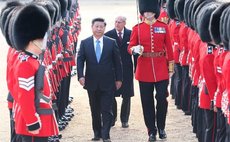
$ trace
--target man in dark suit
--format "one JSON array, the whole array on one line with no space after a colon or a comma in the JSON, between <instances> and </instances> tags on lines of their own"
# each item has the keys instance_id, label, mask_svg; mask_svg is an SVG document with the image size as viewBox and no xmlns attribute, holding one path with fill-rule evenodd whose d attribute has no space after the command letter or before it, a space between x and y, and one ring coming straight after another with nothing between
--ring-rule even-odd
<instances>
[{"instance_id":1,"label":"man in dark suit","mask_svg":"<svg viewBox=\"0 0 230 142\"><path fill-rule=\"evenodd\" d=\"M94 137L91 141L99 141L101 137L104 142L110 142L110 132L111 124L113 116L112 111L112 106L114 95L115 90L120 88L122 84L122 65L121 60L120 53L115 40L105 36L103 36L105 30L106 24L103 18L96 18L92 20L92 29L93 35L81 41L81 43L77 58L77 63L78 79L81 85L87 90L88 94L91 111L93 129L94 133ZM84 64L86 65L85 69L85 73L83 73L84 69Z\"/></svg>"},{"instance_id":2,"label":"man in dark suit","mask_svg":"<svg viewBox=\"0 0 230 142\"><path fill-rule=\"evenodd\" d=\"M105 35L114 39L117 41L118 45L121 55L123 70L123 82L121 88L115 92L115 96L118 97L121 95L123 99L122 100L120 118L122 125L123 129L129 127L128 120L129 120L130 110L131 99L130 97L134 96L134 92L133 75L133 67L132 56L128 53L127 48L129 43L131 32L131 30L130 30L125 27L126 23L126 17L122 16L119 16L115 18L115 28L105 33ZM117 103L115 97L114 99L113 108L114 120L113 118L112 126L114 126L117 119Z\"/></svg>"}]
</instances>

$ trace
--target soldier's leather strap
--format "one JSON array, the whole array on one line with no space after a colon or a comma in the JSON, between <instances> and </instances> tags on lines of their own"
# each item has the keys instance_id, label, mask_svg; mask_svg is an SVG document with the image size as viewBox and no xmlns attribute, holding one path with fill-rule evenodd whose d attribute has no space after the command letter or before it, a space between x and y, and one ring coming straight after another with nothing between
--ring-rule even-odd
<instances>
[{"instance_id":1,"label":"soldier's leather strap","mask_svg":"<svg viewBox=\"0 0 230 142\"><path fill-rule=\"evenodd\" d=\"M143 54L142 52L142 57L162 57L166 55L166 53L164 52L144 52Z\"/></svg>"}]
</instances>

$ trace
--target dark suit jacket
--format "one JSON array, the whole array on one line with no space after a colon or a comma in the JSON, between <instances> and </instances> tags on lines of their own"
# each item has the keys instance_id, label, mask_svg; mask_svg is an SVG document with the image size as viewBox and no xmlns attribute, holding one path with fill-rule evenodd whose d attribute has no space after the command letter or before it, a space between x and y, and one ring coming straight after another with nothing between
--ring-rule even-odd
<instances>
[{"instance_id":1,"label":"dark suit jacket","mask_svg":"<svg viewBox=\"0 0 230 142\"><path fill-rule=\"evenodd\" d=\"M123 69L123 80L122 87L117 91L115 95L118 96L121 94L124 96L122 97L129 97L134 95L133 80L133 67L132 56L128 53L127 48L128 47L131 33L131 30L124 28L124 33L121 45L118 44L121 56ZM105 35L114 39L119 43L119 38L117 34L116 29L113 29L105 33Z\"/></svg>"},{"instance_id":2,"label":"dark suit jacket","mask_svg":"<svg viewBox=\"0 0 230 142\"><path fill-rule=\"evenodd\" d=\"M80 47L77 58L77 65L78 79L82 77L85 77L85 86L84 88L88 90L98 90L96 89L105 90L116 89L115 85L115 81L122 81L122 65L121 60L120 53L117 46L116 41L108 37L104 36L103 37L103 48L100 60L98 64L96 57L93 40L93 36L91 36L81 41ZM84 66L85 68L85 75L84 72Z\"/></svg>"}]
</instances>

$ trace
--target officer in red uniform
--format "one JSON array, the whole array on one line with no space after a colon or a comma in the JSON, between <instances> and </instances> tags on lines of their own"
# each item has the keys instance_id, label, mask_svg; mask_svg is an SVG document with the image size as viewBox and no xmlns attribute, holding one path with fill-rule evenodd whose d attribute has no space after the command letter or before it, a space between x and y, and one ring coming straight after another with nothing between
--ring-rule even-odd
<instances>
[{"instance_id":1,"label":"officer in red uniform","mask_svg":"<svg viewBox=\"0 0 230 142\"><path fill-rule=\"evenodd\" d=\"M202 110L203 108L204 116L204 124L205 122L204 128L205 130L203 134L204 134L204 142L214 142L215 140L216 114L213 110L214 105L213 104L214 94L217 87L216 76L215 78L214 69L214 63L213 65L215 54L216 56L216 48L213 42L209 33L209 29L207 25L210 25L210 18L212 13L219 5L218 3L212 2L203 6L199 13L200 18L197 22L197 27L199 35L202 41L199 48L200 48L200 58L199 62L200 70L200 85L201 83L200 90L201 88L199 102L200 102L199 106Z\"/></svg>"},{"instance_id":2,"label":"officer in red uniform","mask_svg":"<svg viewBox=\"0 0 230 142\"><path fill-rule=\"evenodd\" d=\"M166 0L160 0L160 4L161 8L160 7L161 11L160 9L160 14L158 18L158 20L163 22L167 24L169 24L169 18L166 8Z\"/></svg>"},{"instance_id":3,"label":"officer in red uniform","mask_svg":"<svg viewBox=\"0 0 230 142\"><path fill-rule=\"evenodd\" d=\"M191 98L190 92L191 80L189 77L189 67L186 63L188 52L188 28L186 24L184 22L184 8L185 0L176 0L175 5L176 12L174 13L178 13L178 18L180 22L180 28L178 32L180 44L180 49L179 65L181 65L177 68L181 67L181 92L179 92L181 95L180 103L181 103L182 110L184 111L185 115L190 115L191 113L190 97ZM180 86L179 87L180 89Z\"/></svg>"},{"instance_id":4,"label":"officer in red uniform","mask_svg":"<svg viewBox=\"0 0 230 142\"><path fill-rule=\"evenodd\" d=\"M16 11L15 15L15 19L12 21L13 23L12 29L9 30L13 36L9 37L13 47L22 52L18 54L17 60L15 61L13 71L14 71L13 82L13 92L12 94L15 101L13 110L14 110L15 129L17 134L21 136L23 142L47 142L49 136L56 135L58 134L58 129L57 124L52 107L52 97L50 91L50 87L47 79L45 73L45 69L41 62L38 58L44 49L46 40L43 39L50 25L50 18L48 12L41 6L40 6L33 3L20 7L20 10Z\"/></svg>"},{"instance_id":5,"label":"officer in red uniform","mask_svg":"<svg viewBox=\"0 0 230 142\"><path fill-rule=\"evenodd\" d=\"M169 79L169 73L173 73L173 55L170 37L168 27L165 23L156 20L159 15L160 11L159 7L156 0L151 0L147 1L141 0L139 4L140 13L145 17L145 21L133 27L132 33L130 39L130 43L128 47L128 52L131 54L140 54L137 60L137 66L135 74L135 78L139 81L140 92L144 118L145 123L148 130L149 137L149 141L156 141L157 128L158 130L160 139L166 139L165 125L168 102L167 103L168 90L167 90ZM157 101L156 112L155 111L154 101L154 97L153 93L156 89L156 95L155 97ZM157 126L155 121L157 118Z\"/></svg>"},{"instance_id":6,"label":"officer in red uniform","mask_svg":"<svg viewBox=\"0 0 230 142\"><path fill-rule=\"evenodd\" d=\"M224 141L226 136L226 126L225 128L226 121L223 113L221 109L221 102L223 91L224 93L223 86L223 79L222 68L224 59L227 52L224 51L223 44L220 37L220 32L219 28L220 26L220 22L216 22L216 21L220 21L220 18L223 12L230 4L230 3L222 3L212 14L210 20L210 24L209 28L211 37L215 44L219 45L217 48L217 55L215 56L214 63L214 70L216 78L217 84L217 88L214 95L214 110L217 114L216 121L217 121L216 130L216 137L215 141Z\"/></svg>"},{"instance_id":7,"label":"officer in red uniform","mask_svg":"<svg viewBox=\"0 0 230 142\"><path fill-rule=\"evenodd\" d=\"M172 43L173 51L174 56L178 54L176 53L180 53L176 51L178 51L179 50L175 50L173 46L174 44L172 40L173 40L173 35L172 28L174 24L175 26L175 21L176 17L174 7L175 0L169 0L171 1L167 1L166 4L166 8L167 14L169 17L170 18L168 26L169 27L170 35ZM175 68L174 71L174 72L172 76L171 75L170 86L170 94L172 95L172 99L175 99L176 96L174 84L175 84L174 82L176 74L175 72ZM174 57L174 61L175 63L175 59Z\"/></svg>"},{"instance_id":8,"label":"officer in red uniform","mask_svg":"<svg viewBox=\"0 0 230 142\"><path fill-rule=\"evenodd\" d=\"M12 45L10 41L9 36L8 30L10 26L9 25L14 8L20 5L23 5L19 2L15 1L11 2L8 2L5 7L2 8L1 12L0 16L1 14L0 20L1 18L1 24L0 22L2 32L4 36L9 47L7 55L7 64L6 77L8 90L9 92L7 96L8 107L10 116L10 142L21 142L20 136L18 136L15 132L15 126L13 118L13 104L14 100L12 96L13 87L12 78L11 76L13 75L12 72L14 70L12 70L14 62L15 61L18 54L14 48L12 48Z\"/></svg>"},{"instance_id":9,"label":"officer in red uniform","mask_svg":"<svg viewBox=\"0 0 230 142\"><path fill-rule=\"evenodd\" d=\"M171 37L173 46L174 62L175 63L174 70L174 86L175 100L175 104L179 110L180 108L181 110L182 103L181 105L182 96L181 91L182 87L182 70L181 66L179 62L179 58L181 50L180 40L179 36L179 32L181 25L179 19L178 21L179 15L177 11L176 13L177 6L176 8L176 4L178 0L176 0L174 5L173 6L175 10L176 19L175 17L174 20L171 21Z\"/></svg>"},{"instance_id":10,"label":"officer in red uniform","mask_svg":"<svg viewBox=\"0 0 230 142\"><path fill-rule=\"evenodd\" d=\"M226 122L226 134L225 141L229 141L230 139L230 123L229 114L230 116L229 111L230 113L229 105L229 101L230 84L229 86L230 82L230 75L229 77L230 72L229 68L230 62L230 56L229 47L226 48L228 48L226 52L227 52L224 60L222 69L223 73L223 79L225 86L225 90L224 90L221 102L221 107L223 108L221 108L225 116Z\"/></svg>"},{"instance_id":11,"label":"officer in red uniform","mask_svg":"<svg viewBox=\"0 0 230 142\"><path fill-rule=\"evenodd\" d=\"M229 15L230 11L229 12L230 7L228 6L229 7L225 9L221 15L220 24L220 31L221 39L223 43L226 54L223 62L222 71L223 78L222 78L224 83L223 84L223 92L221 102L221 108L223 113L224 113L226 121L226 135L225 142L230 141L230 103L230 75L230 71L229 67L230 63L230 43L230 35L228 31L229 29L229 23L230 19Z\"/></svg>"}]
</instances>

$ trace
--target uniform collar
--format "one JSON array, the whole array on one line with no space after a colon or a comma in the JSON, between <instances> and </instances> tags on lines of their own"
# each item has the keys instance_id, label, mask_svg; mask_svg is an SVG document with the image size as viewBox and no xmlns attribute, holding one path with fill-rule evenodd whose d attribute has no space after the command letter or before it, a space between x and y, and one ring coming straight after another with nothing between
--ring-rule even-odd
<instances>
[{"instance_id":1,"label":"uniform collar","mask_svg":"<svg viewBox=\"0 0 230 142\"><path fill-rule=\"evenodd\" d=\"M150 25L154 24L157 20L156 19L150 20L152 21L145 19L144 22L149 25Z\"/></svg>"},{"instance_id":2,"label":"uniform collar","mask_svg":"<svg viewBox=\"0 0 230 142\"><path fill-rule=\"evenodd\" d=\"M30 52L26 51L24 51L26 55L28 55L33 58L36 59L40 58L36 55Z\"/></svg>"}]
</instances>

